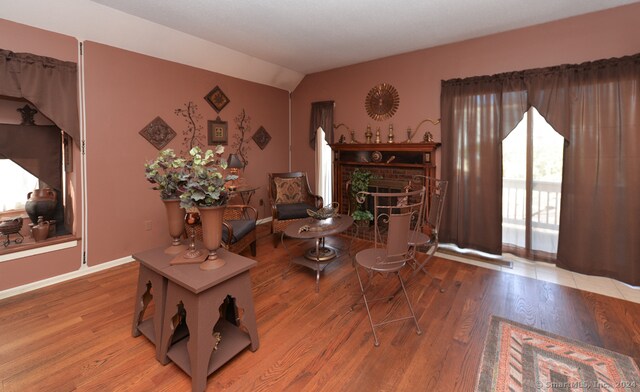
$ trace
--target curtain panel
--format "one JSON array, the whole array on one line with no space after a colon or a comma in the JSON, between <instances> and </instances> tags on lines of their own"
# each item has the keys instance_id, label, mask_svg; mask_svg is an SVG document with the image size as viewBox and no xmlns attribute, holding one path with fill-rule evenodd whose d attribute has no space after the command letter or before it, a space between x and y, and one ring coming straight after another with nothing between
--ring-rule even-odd
<instances>
[{"instance_id":1,"label":"curtain panel","mask_svg":"<svg viewBox=\"0 0 640 392\"><path fill-rule=\"evenodd\" d=\"M442 83L441 103L442 139L442 178L449 181L448 195L441 225L441 237L443 242L450 242L464 248L471 248L494 254L501 254L502 242L501 232L502 212L502 181L501 142L513 129L522 118L527 109L526 96L523 80L519 77L508 74L491 77L480 77L446 81Z\"/></svg>"},{"instance_id":2,"label":"curtain panel","mask_svg":"<svg viewBox=\"0 0 640 392\"><path fill-rule=\"evenodd\" d=\"M637 169L640 156L640 53L633 56L481 77L443 81L441 94L443 153L443 179L449 180L451 193L443 219L442 238L460 245L499 254L501 215L501 142L515 126L525 111L532 105L565 139L560 225L557 266L583 273L610 277L640 286L640 196L640 173Z\"/></svg>"},{"instance_id":3,"label":"curtain panel","mask_svg":"<svg viewBox=\"0 0 640 392\"><path fill-rule=\"evenodd\" d=\"M21 125L0 124L0 159L10 159L27 171L56 190L62 191L62 136L59 128L55 125L45 126Z\"/></svg>"},{"instance_id":4,"label":"curtain panel","mask_svg":"<svg viewBox=\"0 0 640 392\"><path fill-rule=\"evenodd\" d=\"M333 115L334 101L324 101L320 102L312 102L309 136L309 144L312 149L316 150L316 132L319 126L325 131L325 139L329 145L333 142Z\"/></svg>"},{"instance_id":5,"label":"curtain panel","mask_svg":"<svg viewBox=\"0 0 640 392\"><path fill-rule=\"evenodd\" d=\"M79 145L80 137L78 107L77 64L46 57L25 53L16 53L6 50L0 49L0 95L18 98L25 98L35 105L39 111L50 119L63 130L72 137L75 143Z\"/></svg>"}]
</instances>

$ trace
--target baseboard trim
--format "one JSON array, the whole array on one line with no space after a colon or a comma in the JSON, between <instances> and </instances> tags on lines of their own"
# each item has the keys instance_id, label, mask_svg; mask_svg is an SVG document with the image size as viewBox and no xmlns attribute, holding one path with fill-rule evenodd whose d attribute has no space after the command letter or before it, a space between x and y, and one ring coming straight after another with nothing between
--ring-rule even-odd
<instances>
[{"instance_id":1,"label":"baseboard trim","mask_svg":"<svg viewBox=\"0 0 640 392\"><path fill-rule=\"evenodd\" d=\"M0 300L35 290L73 279L81 277L134 261L134 260L130 255L122 258L103 263L90 267L83 267L78 270L24 285L8 289L0 292Z\"/></svg>"}]
</instances>

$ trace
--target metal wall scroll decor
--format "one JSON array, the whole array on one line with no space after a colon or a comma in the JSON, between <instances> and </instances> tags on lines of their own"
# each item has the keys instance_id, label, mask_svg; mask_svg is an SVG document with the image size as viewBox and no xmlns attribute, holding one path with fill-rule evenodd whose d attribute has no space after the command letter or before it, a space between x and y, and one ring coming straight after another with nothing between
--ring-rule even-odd
<instances>
[{"instance_id":1,"label":"metal wall scroll decor","mask_svg":"<svg viewBox=\"0 0 640 392\"><path fill-rule=\"evenodd\" d=\"M228 121L222 121L218 115L216 120L208 120L208 145L220 145L218 144L227 145L228 143Z\"/></svg>"},{"instance_id":2,"label":"metal wall scroll decor","mask_svg":"<svg viewBox=\"0 0 640 392\"><path fill-rule=\"evenodd\" d=\"M263 126L260 126L258 130L256 131L252 137L252 138L261 150L264 150L271 139L270 135Z\"/></svg>"},{"instance_id":3,"label":"metal wall scroll decor","mask_svg":"<svg viewBox=\"0 0 640 392\"><path fill-rule=\"evenodd\" d=\"M17 111L21 113L22 120L20 125L35 125L34 119L34 115L39 111L33 108L31 108L27 103L24 107L16 109Z\"/></svg>"},{"instance_id":4,"label":"metal wall scroll decor","mask_svg":"<svg viewBox=\"0 0 640 392\"><path fill-rule=\"evenodd\" d=\"M204 98L214 109L218 114L230 101L229 99L218 86L215 86Z\"/></svg>"},{"instance_id":5,"label":"metal wall scroll decor","mask_svg":"<svg viewBox=\"0 0 640 392\"><path fill-rule=\"evenodd\" d=\"M142 136L157 149L160 150L163 148L176 136L176 132L162 119L158 116L142 129L139 133Z\"/></svg>"},{"instance_id":6,"label":"metal wall scroll decor","mask_svg":"<svg viewBox=\"0 0 640 392\"><path fill-rule=\"evenodd\" d=\"M377 121L382 121L391 118L395 113L399 105L399 96L397 90L391 85L387 83L381 83L370 90L365 100L365 109L370 117Z\"/></svg>"}]
</instances>

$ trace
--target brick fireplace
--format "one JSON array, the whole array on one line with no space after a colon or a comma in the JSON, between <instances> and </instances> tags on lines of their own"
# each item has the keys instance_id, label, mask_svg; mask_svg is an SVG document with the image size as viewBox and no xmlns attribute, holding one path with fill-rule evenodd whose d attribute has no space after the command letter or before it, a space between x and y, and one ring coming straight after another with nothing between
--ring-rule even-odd
<instances>
[{"instance_id":1,"label":"brick fireplace","mask_svg":"<svg viewBox=\"0 0 640 392\"><path fill-rule=\"evenodd\" d=\"M374 144L337 144L330 145L334 153L333 200L340 202L340 212L344 214L349 213L349 196L346 190L346 185L350 178L351 173L357 168L369 171L379 178L370 182L370 191L381 192L399 192L417 175L435 177L436 173L435 158L435 151L441 145L437 143L396 143ZM360 230L358 237L368 238L366 231Z\"/></svg>"}]
</instances>

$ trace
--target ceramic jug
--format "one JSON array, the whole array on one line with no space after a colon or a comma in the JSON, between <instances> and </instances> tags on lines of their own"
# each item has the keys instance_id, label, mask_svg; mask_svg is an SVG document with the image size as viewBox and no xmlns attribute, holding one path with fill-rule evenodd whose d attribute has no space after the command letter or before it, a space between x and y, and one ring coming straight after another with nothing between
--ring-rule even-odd
<instances>
[{"instance_id":1,"label":"ceramic jug","mask_svg":"<svg viewBox=\"0 0 640 392\"><path fill-rule=\"evenodd\" d=\"M49 220L53 219L54 217L57 204L57 197L55 191L51 188L44 188L40 189L36 189L27 195L28 200L25 204L25 210L32 222L35 224L39 216L43 216L44 219Z\"/></svg>"},{"instance_id":2,"label":"ceramic jug","mask_svg":"<svg viewBox=\"0 0 640 392\"><path fill-rule=\"evenodd\" d=\"M44 216L38 216L37 224L33 225L31 229L32 236L37 243L44 240L48 237L49 231L49 221L44 221Z\"/></svg>"}]
</instances>

